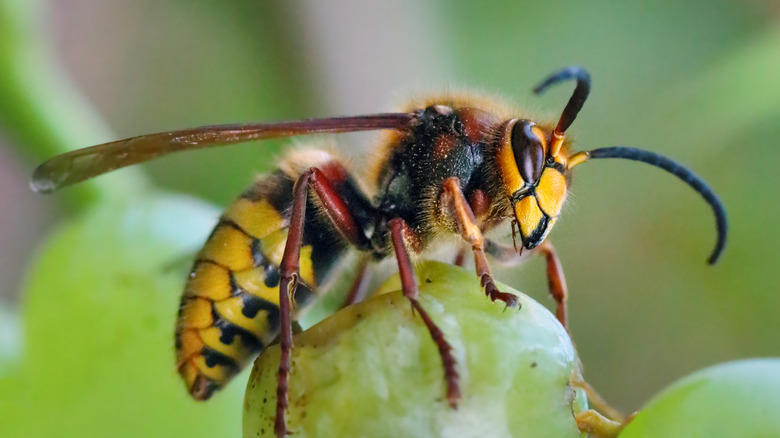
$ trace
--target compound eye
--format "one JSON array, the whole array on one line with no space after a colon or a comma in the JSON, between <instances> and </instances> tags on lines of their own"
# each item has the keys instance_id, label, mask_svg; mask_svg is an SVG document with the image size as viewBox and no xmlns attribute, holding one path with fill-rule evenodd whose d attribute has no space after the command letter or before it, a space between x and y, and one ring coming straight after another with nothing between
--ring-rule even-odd
<instances>
[{"instance_id":1,"label":"compound eye","mask_svg":"<svg viewBox=\"0 0 780 438\"><path fill-rule=\"evenodd\" d=\"M518 120L512 129L511 140L514 155L519 172L525 183L534 184L538 181L544 168L545 154L545 144L541 136L542 131L533 122L526 120Z\"/></svg>"}]
</instances>

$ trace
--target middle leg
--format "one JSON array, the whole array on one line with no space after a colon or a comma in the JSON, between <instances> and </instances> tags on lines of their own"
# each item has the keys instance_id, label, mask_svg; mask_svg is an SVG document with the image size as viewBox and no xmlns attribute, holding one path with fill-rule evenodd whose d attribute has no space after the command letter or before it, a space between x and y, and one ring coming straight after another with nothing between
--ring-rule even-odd
<instances>
[{"instance_id":1,"label":"middle leg","mask_svg":"<svg viewBox=\"0 0 780 438\"><path fill-rule=\"evenodd\" d=\"M392 242L396 254L402 286L403 294L411 302L413 310L419 313L438 348L442 360L447 388L447 398L450 406L455 409L460 398L459 377L456 367L456 362L452 352L453 348L446 340L443 333L420 304L418 300L419 292L415 274L406 246L405 236L414 233L402 218L395 218L388 222L391 234Z\"/></svg>"}]
</instances>

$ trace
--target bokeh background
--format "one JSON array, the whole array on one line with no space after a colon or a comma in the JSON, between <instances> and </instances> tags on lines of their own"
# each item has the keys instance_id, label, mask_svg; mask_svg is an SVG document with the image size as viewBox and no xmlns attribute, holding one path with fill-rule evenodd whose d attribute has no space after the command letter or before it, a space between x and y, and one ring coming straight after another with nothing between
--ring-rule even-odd
<instances>
[{"instance_id":1,"label":"bokeh background","mask_svg":"<svg viewBox=\"0 0 780 438\"><path fill-rule=\"evenodd\" d=\"M569 133L583 149L615 145L637 146L661 153L687 164L712 185L728 209L731 229L723 259L713 268L704 264L715 239L714 222L707 205L678 180L650 166L614 160L592 162L578 168L564 215L550 237L562 259L570 291L571 330L590 382L617 408L631 413L673 380L708 365L739 358L780 355L780 286L777 251L780 242L780 177L775 167L780 160L780 4L773 0L616 2L517 2L415 1L362 2L355 0L274 2L239 0L229 2L58 0L1 0L0 5L0 231L0 371L5 379L27 365L35 349L28 345L41 316L28 307L33 303L58 308L57 290L35 299L40 284L58 285L57 273L33 267L52 233L101 203L132 210L135 188L146 194L145 174L157 188L198 197L220 207L226 205L261 172L269 170L289 140L244 145L173 156L45 198L28 190L28 178L36 164L56 153L138 134L209 124L391 111L408 94L461 87L501 95L546 117L556 118L571 93L571 85L561 86L538 98L530 88L549 72L572 63L586 66L593 78L592 94ZM498 270L497 277L549 305L542 262L534 259L521 267ZM239 389L219 400L222 425L196 430L206 436L216 430L238 434L241 398ZM361 164L376 137L362 134L337 137L340 150ZM143 417L128 422L124 434L146 422ZM172 207L163 220L185 222ZM147 327L167 338L171 325ZM178 276L165 300L176 303ZM197 416L218 416L207 406L197 408ZM7 391L0 398L11 405L22 403ZM101 397L80 398L86 410ZM56 256L78 267L65 250ZM91 315L69 315L75 325ZM73 391L67 389L60 402L69 403ZM183 395L171 403L191 404ZM111 368L114 375L124 376L123 368ZM161 310L172 319L175 308Z\"/></svg>"}]
</instances>

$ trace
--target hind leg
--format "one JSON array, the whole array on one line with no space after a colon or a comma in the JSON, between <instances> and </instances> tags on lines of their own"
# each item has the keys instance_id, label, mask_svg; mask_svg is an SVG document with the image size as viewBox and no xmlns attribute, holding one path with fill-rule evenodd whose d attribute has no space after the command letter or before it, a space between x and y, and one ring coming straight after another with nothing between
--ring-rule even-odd
<instances>
[{"instance_id":1,"label":"hind leg","mask_svg":"<svg viewBox=\"0 0 780 438\"><path fill-rule=\"evenodd\" d=\"M275 432L280 438L287 434L285 416L288 405L288 386L290 367L290 356L293 345L293 337L291 303L300 277L299 268L301 248L303 244L303 235L306 213L306 207L310 188L320 201L323 210L339 233L353 245L359 248L367 248L368 241L346 204L321 169L313 167L306 170L296 181L293 191L293 199L287 240L280 267L280 332L279 339L281 354L278 376Z\"/></svg>"}]
</instances>

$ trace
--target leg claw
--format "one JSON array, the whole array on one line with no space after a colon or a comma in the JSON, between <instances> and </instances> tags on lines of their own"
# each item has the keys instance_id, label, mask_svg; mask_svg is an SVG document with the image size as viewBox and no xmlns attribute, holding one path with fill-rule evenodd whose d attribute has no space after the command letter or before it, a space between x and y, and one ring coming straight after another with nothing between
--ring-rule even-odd
<instances>
[{"instance_id":1,"label":"leg claw","mask_svg":"<svg viewBox=\"0 0 780 438\"><path fill-rule=\"evenodd\" d=\"M503 301L506 305L504 310L510 307L519 309L522 307L517 296L509 293L500 292L489 275L482 275L482 284L485 289L486 295L494 302L497 300Z\"/></svg>"}]
</instances>

